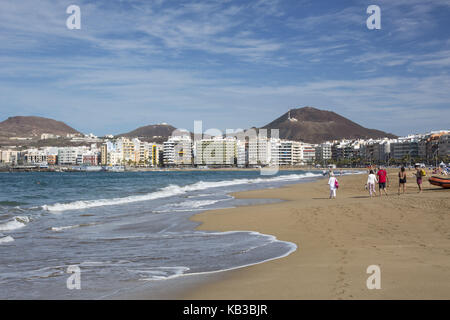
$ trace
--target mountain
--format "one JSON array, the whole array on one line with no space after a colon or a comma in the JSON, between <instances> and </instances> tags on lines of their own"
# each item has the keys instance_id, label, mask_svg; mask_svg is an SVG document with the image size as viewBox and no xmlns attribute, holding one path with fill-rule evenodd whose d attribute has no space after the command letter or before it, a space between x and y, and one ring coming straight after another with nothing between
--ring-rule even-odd
<instances>
[{"instance_id":1,"label":"mountain","mask_svg":"<svg viewBox=\"0 0 450 320\"><path fill-rule=\"evenodd\" d=\"M68 134L79 134L79 132L66 124L62 122L47 118L32 116L17 116L13 117L9 117L6 121L0 122L0 136L7 137L33 137L40 138L40 134L47 133L64 136Z\"/></svg>"},{"instance_id":2,"label":"mountain","mask_svg":"<svg viewBox=\"0 0 450 320\"><path fill-rule=\"evenodd\" d=\"M172 136L172 134L177 128L165 123L161 123L163 124L158 124L143 126L136 129L127 133L119 134L118 137L128 137L130 138L137 137L145 141L149 141L156 142L160 143L166 141L168 137Z\"/></svg>"},{"instance_id":3,"label":"mountain","mask_svg":"<svg viewBox=\"0 0 450 320\"><path fill-rule=\"evenodd\" d=\"M279 129L279 137L283 139L302 141L310 143L319 143L327 141L337 140L347 138L347 139L370 138L380 138L384 137L393 138L397 136L377 130L365 128L354 122L331 111L320 110L312 107L302 107L304 108L293 109L287 112L277 119L262 127L264 129Z\"/></svg>"}]
</instances>

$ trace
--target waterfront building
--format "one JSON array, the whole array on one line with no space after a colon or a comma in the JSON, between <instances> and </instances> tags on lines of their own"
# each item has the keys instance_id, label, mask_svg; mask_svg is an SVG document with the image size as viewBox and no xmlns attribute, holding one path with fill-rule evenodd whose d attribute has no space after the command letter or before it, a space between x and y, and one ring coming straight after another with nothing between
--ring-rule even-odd
<instances>
[{"instance_id":1,"label":"waterfront building","mask_svg":"<svg viewBox=\"0 0 450 320\"><path fill-rule=\"evenodd\" d=\"M270 142L268 138L264 136L264 137L259 135L256 137L250 137L248 141L248 165L251 166L264 166L269 164L270 162L271 155Z\"/></svg>"},{"instance_id":2,"label":"waterfront building","mask_svg":"<svg viewBox=\"0 0 450 320\"><path fill-rule=\"evenodd\" d=\"M294 166L302 164L302 147L301 142L276 139L270 139L271 155L271 161L270 159L271 164L282 166Z\"/></svg>"},{"instance_id":3,"label":"waterfront building","mask_svg":"<svg viewBox=\"0 0 450 320\"><path fill-rule=\"evenodd\" d=\"M152 167L155 167L160 166L163 158L163 149L162 145L158 144L152 144L151 147L150 163Z\"/></svg>"},{"instance_id":4,"label":"waterfront building","mask_svg":"<svg viewBox=\"0 0 450 320\"><path fill-rule=\"evenodd\" d=\"M314 145L305 143L301 143L301 152L302 152L301 156L301 160L303 164L311 164L315 161L316 155L316 148Z\"/></svg>"},{"instance_id":5,"label":"waterfront building","mask_svg":"<svg viewBox=\"0 0 450 320\"><path fill-rule=\"evenodd\" d=\"M47 164L47 154L44 152L40 150L36 149L30 149L26 151L24 155L24 162L28 164Z\"/></svg>"},{"instance_id":6,"label":"waterfront building","mask_svg":"<svg viewBox=\"0 0 450 320\"><path fill-rule=\"evenodd\" d=\"M97 166L99 163L99 153L98 153L94 151L89 151L82 154L82 164L85 165Z\"/></svg>"},{"instance_id":7,"label":"waterfront building","mask_svg":"<svg viewBox=\"0 0 450 320\"><path fill-rule=\"evenodd\" d=\"M50 165L56 165L57 163L57 155L52 154L48 154L50 155L47 155L47 164Z\"/></svg>"},{"instance_id":8,"label":"waterfront building","mask_svg":"<svg viewBox=\"0 0 450 320\"><path fill-rule=\"evenodd\" d=\"M192 141L190 137L191 136L183 135L181 136L176 136L170 137L167 141L163 143L163 161L164 165L171 166L180 165L184 166L188 165L192 165Z\"/></svg>"},{"instance_id":9,"label":"waterfront building","mask_svg":"<svg viewBox=\"0 0 450 320\"><path fill-rule=\"evenodd\" d=\"M438 153L439 157L450 157L450 135L448 134L444 134L446 135L441 135L439 139L438 149L439 151Z\"/></svg>"},{"instance_id":10,"label":"waterfront building","mask_svg":"<svg viewBox=\"0 0 450 320\"><path fill-rule=\"evenodd\" d=\"M195 165L229 166L236 165L237 149L237 141L235 137L224 137L218 136L213 138L207 139L203 139L195 142ZM242 148L241 151L242 154Z\"/></svg>"},{"instance_id":11,"label":"waterfront building","mask_svg":"<svg viewBox=\"0 0 450 320\"><path fill-rule=\"evenodd\" d=\"M332 157L332 145L330 142L326 142L316 146L315 151L315 157L317 161L330 160Z\"/></svg>"},{"instance_id":12,"label":"waterfront building","mask_svg":"<svg viewBox=\"0 0 450 320\"><path fill-rule=\"evenodd\" d=\"M5 150L0 150L0 163L14 165L18 164L18 163L20 156L20 152L16 150L7 149Z\"/></svg>"},{"instance_id":13,"label":"waterfront building","mask_svg":"<svg viewBox=\"0 0 450 320\"><path fill-rule=\"evenodd\" d=\"M238 139L236 142L236 158L237 156L236 162L238 167L244 167L248 165L249 161L248 162L249 157L248 146L248 141Z\"/></svg>"},{"instance_id":14,"label":"waterfront building","mask_svg":"<svg viewBox=\"0 0 450 320\"><path fill-rule=\"evenodd\" d=\"M391 157L398 160L404 159L408 158L409 160L420 157L419 156L419 147L418 140L416 139L412 139L406 138L408 139L399 139L395 142L390 144L391 148Z\"/></svg>"},{"instance_id":15,"label":"waterfront building","mask_svg":"<svg viewBox=\"0 0 450 320\"><path fill-rule=\"evenodd\" d=\"M108 165L108 145L107 143L103 143L101 147L101 165L104 166Z\"/></svg>"}]
</instances>

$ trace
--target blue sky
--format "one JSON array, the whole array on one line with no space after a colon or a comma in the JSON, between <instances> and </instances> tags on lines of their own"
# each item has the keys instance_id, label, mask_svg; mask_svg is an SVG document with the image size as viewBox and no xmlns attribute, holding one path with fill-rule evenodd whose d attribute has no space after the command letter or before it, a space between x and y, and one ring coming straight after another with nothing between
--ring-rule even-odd
<instances>
[{"instance_id":1,"label":"blue sky","mask_svg":"<svg viewBox=\"0 0 450 320\"><path fill-rule=\"evenodd\" d=\"M402 135L450 128L450 0L398 0L374 1L272 0L247 1L215 0L204 1L132 0L59 1L55 0L2 0L0 6L0 121L15 115L34 115L48 117L63 121L85 133L92 132L99 135L122 133L143 125L166 122L178 127L192 129L194 120L203 120L203 128L233 129L264 125L293 107L311 106L336 112L362 125ZM67 30L66 25L66 9L71 3L81 7L81 30ZM366 26L367 8L371 3L381 7L381 30L368 30Z\"/></svg>"}]
</instances>

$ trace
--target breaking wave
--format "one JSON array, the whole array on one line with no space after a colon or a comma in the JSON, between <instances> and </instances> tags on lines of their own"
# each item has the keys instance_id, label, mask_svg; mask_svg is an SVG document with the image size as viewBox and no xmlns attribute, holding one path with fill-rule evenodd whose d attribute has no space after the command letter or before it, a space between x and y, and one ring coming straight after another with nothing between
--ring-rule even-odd
<instances>
[{"instance_id":1,"label":"breaking wave","mask_svg":"<svg viewBox=\"0 0 450 320\"><path fill-rule=\"evenodd\" d=\"M223 187L246 184L252 184L268 182L287 181L292 181L302 179L322 176L322 174L308 173L300 174L282 175L270 178L242 179L227 180L210 182L200 181L193 184L184 186L170 185L159 190L148 194L109 199L83 200L66 203L57 203L50 205L43 205L42 209L52 212L60 212L70 210L78 210L96 207L118 205L141 201L145 201L174 196L184 194L191 191L205 190L210 188Z\"/></svg>"},{"instance_id":2,"label":"breaking wave","mask_svg":"<svg viewBox=\"0 0 450 320\"><path fill-rule=\"evenodd\" d=\"M13 219L5 223L0 225L0 231L10 231L18 229L23 227L28 223L30 222L30 218L26 216L14 216Z\"/></svg>"}]
</instances>

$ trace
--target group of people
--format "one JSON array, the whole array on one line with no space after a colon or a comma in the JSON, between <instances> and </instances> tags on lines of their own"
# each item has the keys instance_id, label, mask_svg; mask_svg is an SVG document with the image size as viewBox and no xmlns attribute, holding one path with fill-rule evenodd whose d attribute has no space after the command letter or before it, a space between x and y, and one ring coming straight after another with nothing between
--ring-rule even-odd
<instances>
[{"instance_id":1,"label":"group of people","mask_svg":"<svg viewBox=\"0 0 450 320\"><path fill-rule=\"evenodd\" d=\"M368 189L370 197L376 194L375 186L378 182L379 190L379 196L381 197L383 193L387 196L387 188L389 185L389 179L387 175L387 171L381 167L378 169L370 169L366 185L366 189ZM398 173L399 184L398 187L398 196L402 191L403 195L406 191L407 174L405 168L403 165ZM423 178L426 174L425 170L420 167L421 166L415 165L415 171L413 175L416 179L419 191L420 194L422 191Z\"/></svg>"},{"instance_id":2,"label":"group of people","mask_svg":"<svg viewBox=\"0 0 450 320\"><path fill-rule=\"evenodd\" d=\"M386 169L382 167L377 168L370 168L369 173L365 187L367 191L368 190L370 197L376 196L377 193L376 188L376 184L378 184L378 190L380 198L384 193L387 197L388 195L387 189L390 185L389 178ZM407 173L406 172L405 167L402 166L398 174L399 183L398 188L398 195L406 192ZM339 187L338 181L334 175L333 171L329 170L329 179L328 183L330 190L330 199L336 198L336 192ZM424 169L420 168L417 164L415 167L415 171L413 175L416 179L417 184L419 189L419 193L422 193L422 188L423 178L426 174Z\"/></svg>"}]
</instances>

